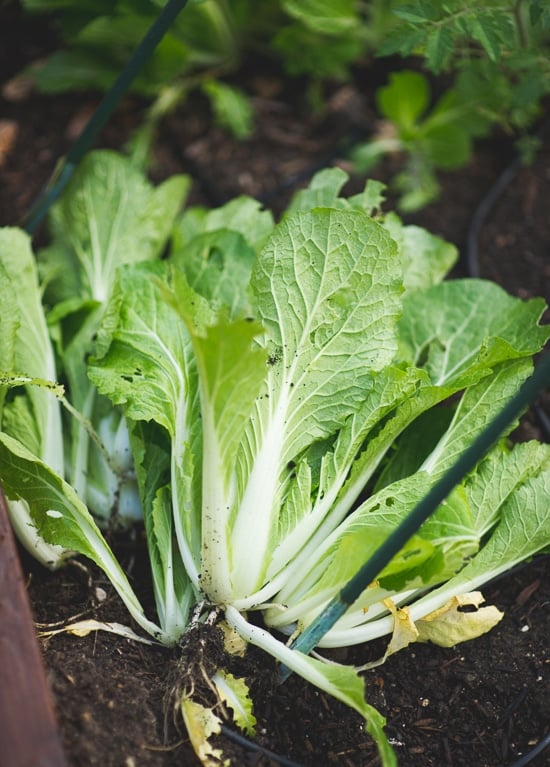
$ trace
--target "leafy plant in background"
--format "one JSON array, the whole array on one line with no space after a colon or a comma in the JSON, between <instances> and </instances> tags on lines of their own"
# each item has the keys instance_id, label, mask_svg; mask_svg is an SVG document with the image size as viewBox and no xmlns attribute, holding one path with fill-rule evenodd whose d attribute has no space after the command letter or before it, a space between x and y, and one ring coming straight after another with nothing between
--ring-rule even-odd
<instances>
[{"instance_id":1,"label":"leafy plant in background","mask_svg":"<svg viewBox=\"0 0 550 767\"><path fill-rule=\"evenodd\" d=\"M429 79L420 72L406 70L390 74L389 83L376 91L376 106L382 119L377 136L353 149L351 156L355 169L362 173L370 172L385 155L398 153L405 157L404 166L392 180L392 186L399 196L399 207L404 212L412 212L431 202L438 196L439 188L436 172L440 169L453 169L465 165L469 160L474 138L485 133L488 127L487 120L475 119L475 103L466 99L456 89L448 89L432 107Z\"/></svg>"},{"instance_id":2,"label":"leafy plant in background","mask_svg":"<svg viewBox=\"0 0 550 767\"><path fill-rule=\"evenodd\" d=\"M493 284L478 280L441 281L457 256L453 247L419 228L404 226L395 214L381 215L382 185L368 183L363 193L345 200L338 195L347 177L338 169L321 172L292 202L279 224L252 199L241 197L216 210L190 208L173 225L174 197L157 190L157 215L151 219L148 240L157 244L173 233L165 259L157 246L142 260L142 235L126 215L143 183L123 158L102 151L86 158L55 208L54 246L38 255L48 294L69 302L75 278L90 286L108 256L122 260L104 300L91 356L77 356L98 393L126 418L148 545L158 620L148 618L88 509L39 440L45 407L33 409L34 397L53 398L55 366L30 369L37 344L51 359L37 280L27 238L17 230L2 231L2 269L23 258L29 277L20 304L9 281L1 280L2 313L0 475L16 524L21 502L29 511L24 524L35 539L86 555L106 571L137 623L161 642L173 643L214 608L233 630L321 688L361 712L387 766L396 764L379 715L365 700L363 682L352 667L325 663L291 649L269 632L270 627L291 635L303 630L464 450L531 372L531 356L544 345L550 330L537 324L545 302L514 299ZM503 439L451 495L328 633L319 646L345 646L392 634L386 656L416 640L451 645L489 630L501 617L492 606L462 613L460 605L480 606L479 585L549 545L550 448L532 441L512 447ZM79 313L63 312L54 304L49 315L70 397L67 332L79 333ZM213 682L241 713L246 728L254 727L245 685L219 669ZM200 718L215 730L220 722L188 695L180 704L188 723ZM261 612L265 628L247 619L249 612Z\"/></svg>"},{"instance_id":3,"label":"leafy plant in background","mask_svg":"<svg viewBox=\"0 0 550 767\"><path fill-rule=\"evenodd\" d=\"M454 79L451 87L434 106L430 105L427 83L421 75L408 72L392 74L388 85L376 94L381 116L391 121L394 130L390 141L383 136L356 148L354 155L360 170L367 169L384 153L398 151L407 154L406 166L396 180L397 191L402 195L401 206L404 211L419 208L437 196L438 188L435 171L439 168L456 168L468 161L471 139L487 134L496 124L514 136L525 160L532 160L537 147L537 140L528 133L540 115L542 101L550 92L550 11L545 0L491 0L482 4L464 0L442 2L419 1L392 7L396 21L375 51L378 56L399 54L406 58L419 57L423 67L436 75L451 73Z\"/></svg>"},{"instance_id":4,"label":"leafy plant in background","mask_svg":"<svg viewBox=\"0 0 550 767\"><path fill-rule=\"evenodd\" d=\"M191 0L179 15L133 83L133 91L153 100L144 125L136 139L137 149L143 156L157 122L194 90L200 89L209 100L216 121L239 138L248 137L253 127L253 104L244 91L227 79L251 52L282 60L285 70L292 75L304 74L315 80L346 75L350 66L361 54L370 39L365 19L381 17L380 2L374 3L372 10L355 0L329 0L322 3L273 0L259 4L251 0ZM105 90L110 87L165 4L160 0L100 2L75 2L71 0L23 0L23 5L29 13L53 13L67 47L54 53L32 71L37 87L45 93L87 89Z\"/></svg>"},{"instance_id":5,"label":"leafy plant in background","mask_svg":"<svg viewBox=\"0 0 550 767\"><path fill-rule=\"evenodd\" d=\"M435 74L452 71L460 74L459 87L477 99L479 111L493 121L501 121L513 127L522 127L530 123L538 113L542 97L550 91L550 65L548 59L548 49L550 38L550 11L545 0L490 0L479 5L467 0L452 0L448 2L418 0L412 3L394 6L393 13L401 21L393 29L388 39L382 43L377 53L381 56L398 53L404 56L420 55L428 69Z\"/></svg>"}]
</instances>

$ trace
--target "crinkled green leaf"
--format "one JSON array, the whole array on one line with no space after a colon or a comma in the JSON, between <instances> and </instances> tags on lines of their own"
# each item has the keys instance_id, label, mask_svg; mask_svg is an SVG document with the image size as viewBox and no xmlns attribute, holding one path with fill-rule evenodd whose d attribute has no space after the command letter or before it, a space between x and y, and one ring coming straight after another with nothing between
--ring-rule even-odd
<instances>
[{"instance_id":1,"label":"crinkled green leaf","mask_svg":"<svg viewBox=\"0 0 550 767\"><path fill-rule=\"evenodd\" d=\"M239 232L228 229L220 229L197 235L184 245L178 247L172 255L172 262L183 270L191 288L211 302L214 308L226 309L230 317L235 318L254 315L250 285L251 272L256 259L256 254L253 248Z\"/></svg>"},{"instance_id":2,"label":"crinkled green leaf","mask_svg":"<svg viewBox=\"0 0 550 767\"><path fill-rule=\"evenodd\" d=\"M223 206L211 210L195 207L187 209L179 219L176 225L174 248L175 253L182 251L181 258L185 258L184 249L189 242L198 235L219 230L229 230L241 234L249 245L258 250L263 244L274 226L273 216L270 212L262 209L261 203L249 197L241 196L232 200Z\"/></svg>"},{"instance_id":3,"label":"crinkled green leaf","mask_svg":"<svg viewBox=\"0 0 550 767\"><path fill-rule=\"evenodd\" d=\"M28 235L14 228L2 228L0 232L0 300L2 308L0 319L0 372L11 374L0 380L0 430L19 440L28 450L49 465L54 473L62 475L64 463L64 450L60 404L51 391L57 376L56 365L42 306L36 266ZM49 567L57 567L66 554L59 545L50 545L41 538L30 516L26 501L7 501L11 519L20 541L36 558ZM12 389L13 375L36 379L36 385L32 383ZM10 469L0 461L0 475Z\"/></svg>"},{"instance_id":4,"label":"crinkled green leaf","mask_svg":"<svg viewBox=\"0 0 550 767\"><path fill-rule=\"evenodd\" d=\"M383 224L398 245L402 258L404 274L403 278L405 287L409 291L421 288L427 288L440 282L447 274L456 262L458 257L458 252L455 246L432 234L420 227L412 225L404 226L396 214L390 213L384 217Z\"/></svg>"},{"instance_id":5,"label":"crinkled green leaf","mask_svg":"<svg viewBox=\"0 0 550 767\"><path fill-rule=\"evenodd\" d=\"M2 271L2 291L5 295L6 303L0 318L4 359L0 360L0 370L54 382L57 378L56 365L42 306L36 266L30 243L30 238L18 229L0 228L0 267ZM15 406L23 421L13 413L10 419L10 433L25 443L25 434L29 425L29 418L34 421L33 433L35 446L39 447L39 455L52 466L55 471L61 472L63 465L63 449L61 439L61 421L58 401L43 387L27 386L22 396L24 401Z\"/></svg>"},{"instance_id":6,"label":"crinkled green leaf","mask_svg":"<svg viewBox=\"0 0 550 767\"><path fill-rule=\"evenodd\" d=\"M427 371L433 383L437 385L460 382L461 387L473 382L489 372L492 366L503 360L532 355L543 346L549 334L548 328L539 326L538 321L545 306L542 298L522 301L511 296L495 284L480 280L455 280L442 283L424 291L415 291L404 298L404 316L400 322L401 349L407 358Z\"/></svg>"},{"instance_id":7,"label":"crinkled green leaf","mask_svg":"<svg viewBox=\"0 0 550 767\"><path fill-rule=\"evenodd\" d=\"M106 310L97 345L97 357L89 366L89 376L99 391L121 407L128 418L134 421L153 421L165 429L177 447L171 453L171 479L173 486L174 517L180 550L189 576L196 586L198 578L200 527L200 506L197 502L197 468L200 464L198 430L200 424L196 368L187 326L174 304L178 302L193 304L195 321L202 327L212 314L205 300L189 288L183 277L164 263L150 262L122 268L109 305ZM172 290L171 274L179 287L176 299Z\"/></svg>"},{"instance_id":8,"label":"crinkled green leaf","mask_svg":"<svg viewBox=\"0 0 550 767\"><path fill-rule=\"evenodd\" d=\"M233 718L238 727L249 735L254 735L256 727L256 719L253 713L253 702L250 696L248 686L244 679L236 677L232 674L219 669L216 673L212 680L215 685L219 695L226 705L231 708L233 714Z\"/></svg>"},{"instance_id":9,"label":"crinkled green leaf","mask_svg":"<svg viewBox=\"0 0 550 767\"><path fill-rule=\"evenodd\" d=\"M485 544L464 568L452 578L438 588L415 601L410 609L415 620L445 604L451 596L473 591L493 578L548 547L550 540L550 514L548 504L550 489L550 470L548 462L550 455L550 446L538 446L546 451L547 460L538 463L532 474L511 491L503 502L499 520ZM509 468L513 470L515 466L515 456L511 452ZM491 492L490 486L486 492Z\"/></svg>"},{"instance_id":10,"label":"crinkled green leaf","mask_svg":"<svg viewBox=\"0 0 550 767\"><path fill-rule=\"evenodd\" d=\"M110 151L103 150L91 153L83 159L61 198L51 210L53 244L40 255L43 261L55 260L58 269L56 282L49 287L55 302L76 295L102 301L108 297L117 267L123 263L136 262L160 256L189 185L189 178L182 176L174 176L156 188L152 187L139 170L134 167L129 159ZM65 274L72 275L69 295L65 283Z\"/></svg>"},{"instance_id":11,"label":"crinkled green leaf","mask_svg":"<svg viewBox=\"0 0 550 767\"><path fill-rule=\"evenodd\" d=\"M263 400L259 410L269 412L277 405L283 409L286 433L283 461L291 460L300 450L315 439L325 437L342 424L348 414L359 408L364 386L369 384L372 371L381 369L391 360L396 347L395 324L399 312L401 287L400 266L394 243L382 227L360 211L319 210L309 213L298 213L283 220L275 231L259 260L253 276L253 285L257 298L260 320L266 329L270 356L268 390L275 403ZM309 427L307 435L303 432L302 423L307 414ZM336 393L345 391L345 398L341 399Z\"/></svg>"},{"instance_id":12,"label":"crinkled green leaf","mask_svg":"<svg viewBox=\"0 0 550 767\"><path fill-rule=\"evenodd\" d=\"M517 392L520 386L533 370L530 359L509 361L500 364L489 378L484 378L478 383L468 388L464 394L456 410L452 421L434 449L419 468L428 472L434 481L440 478L454 463L457 459ZM517 425L513 422L509 427L509 432Z\"/></svg>"},{"instance_id":13,"label":"crinkled green leaf","mask_svg":"<svg viewBox=\"0 0 550 767\"><path fill-rule=\"evenodd\" d=\"M474 521L480 537L486 533L499 518L503 504L516 488L530 477L539 475L550 461L550 451L546 445L532 441L514 445L511 450L503 446L490 452L477 469L467 478L466 489L474 515Z\"/></svg>"},{"instance_id":14,"label":"crinkled green leaf","mask_svg":"<svg viewBox=\"0 0 550 767\"><path fill-rule=\"evenodd\" d=\"M127 416L133 420L154 420L161 425L173 436L182 417L188 424L191 415L188 411L193 397L193 373L192 350L185 324L171 304L166 301L161 285L162 280L169 280L169 267L164 264L147 263L138 266L121 269L113 291L112 300L106 309L98 339L96 357L89 370L90 377L101 393L109 397L114 404L122 406ZM191 293L196 304L201 307L201 297ZM205 305L203 311L210 316Z\"/></svg>"},{"instance_id":15,"label":"crinkled green leaf","mask_svg":"<svg viewBox=\"0 0 550 767\"><path fill-rule=\"evenodd\" d=\"M315 174L308 187L295 193L287 210L287 214L293 212L311 210L317 207L335 207L339 205L344 205L346 202L339 197L342 188L348 179L348 175L341 169L337 167L321 170Z\"/></svg>"}]
</instances>

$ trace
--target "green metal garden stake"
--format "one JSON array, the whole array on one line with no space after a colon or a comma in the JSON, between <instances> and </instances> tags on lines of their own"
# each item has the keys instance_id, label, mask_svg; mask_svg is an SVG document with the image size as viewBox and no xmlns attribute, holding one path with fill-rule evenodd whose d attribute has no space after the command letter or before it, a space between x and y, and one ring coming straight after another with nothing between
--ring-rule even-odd
<instances>
[{"instance_id":1,"label":"green metal garden stake","mask_svg":"<svg viewBox=\"0 0 550 767\"><path fill-rule=\"evenodd\" d=\"M356 574L326 606L323 610L292 644L292 649L307 654L316 647L322 638L399 551L408 540L434 512L466 474L472 470L503 432L522 412L550 382L550 353L543 360L514 396L442 478L437 482L415 508L378 549ZM292 672L283 665L280 670L280 680L285 681Z\"/></svg>"}]
</instances>

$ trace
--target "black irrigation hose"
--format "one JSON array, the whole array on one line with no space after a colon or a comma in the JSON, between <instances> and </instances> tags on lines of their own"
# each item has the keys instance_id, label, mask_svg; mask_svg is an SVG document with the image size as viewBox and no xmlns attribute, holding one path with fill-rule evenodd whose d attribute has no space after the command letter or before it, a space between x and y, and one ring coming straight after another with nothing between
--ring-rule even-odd
<instances>
[{"instance_id":1,"label":"black irrigation hose","mask_svg":"<svg viewBox=\"0 0 550 767\"><path fill-rule=\"evenodd\" d=\"M120 100L184 6L187 4L187 0L169 0L134 52L128 63L113 85L107 93L68 153L58 164L50 180L22 222L22 226L31 235L43 219L51 206L58 198L69 181L76 167L84 155L88 151L97 135L107 122Z\"/></svg>"},{"instance_id":2,"label":"black irrigation hose","mask_svg":"<svg viewBox=\"0 0 550 767\"><path fill-rule=\"evenodd\" d=\"M479 238L482 227L497 201L504 193L524 165L522 157L518 154L507 167L503 170L480 203L475 211L468 229L465 260L468 276L478 279L481 275L479 260ZM550 419L539 405L534 404L533 408L546 442L550 442ZM550 127L550 121L545 121L533 135L535 139L542 141Z\"/></svg>"},{"instance_id":3,"label":"black irrigation hose","mask_svg":"<svg viewBox=\"0 0 550 767\"><path fill-rule=\"evenodd\" d=\"M271 760L285 767L304 767L300 764L278 755L266 748L248 739L224 725L221 725L221 733L226 737L249 751L253 751L267 757Z\"/></svg>"},{"instance_id":4,"label":"black irrigation hose","mask_svg":"<svg viewBox=\"0 0 550 767\"><path fill-rule=\"evenodd\" d=\"M478 248L480 231L486 219L496 202L513 180L516 175L524 165L522 157L518 154L513 160L501 173L479 204L472 218L468 232L466 247L466 264L469 276L474 277L480 277L479 255ZM550 121L545 121L532 136L536 139L542 141L546 133L550 128Z\"/></svg>"},{"instance_id":5,"label":"black irrigation hose","mask_svg":"<svg viewBox=\"0 0 550 767\"><path fill-rule=\"evenodd\" d=\"M524 767L528 764L550 745L550 733L548 733L535 747L525 754L518 760L508 767Z\"/></svg>"},{"instance_id":6,"label":"black irrigation hose","mask_svg":"<svg viewBox=\"0 0 550 767\"><path fill-rule=\"evenodd\" d=\"M512 181L523 165L521 158L518 155L510 164L499 176L480 203L477 208L471 221L467 236L466 255L466 264L469 276L476 278L480 278L480 272L478 246L479 235L482 227L488 215L498 199Z\"/></svg>"}]
</instances>

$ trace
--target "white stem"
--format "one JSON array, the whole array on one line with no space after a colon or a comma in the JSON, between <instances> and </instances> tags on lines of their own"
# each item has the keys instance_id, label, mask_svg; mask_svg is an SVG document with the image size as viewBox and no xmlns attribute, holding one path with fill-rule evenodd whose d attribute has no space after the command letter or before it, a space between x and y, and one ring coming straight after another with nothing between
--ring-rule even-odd
<instances>
[{"instance_id":1,"label":"white stem","mask_svg":"<svg viewBox=\"0 0 550 767\"><path fill-rule=\"evenodd\" d=\"M270 540L273 534L274 515L279 506L279 485L281 456L283 445L286 402L282 397L270 421L266 435L254 460L254 464L245 489L231 533L232 547L232 559L233 603L237 600L247 600L264 585L263 581L269 561Z\"/></svg>"},{"instance_id":2,"label":"white stem","mask_svg":"<svg viewBox=\"0 0 550 767\"><path fill-rule=\"evenodd\" d=\"M228 537L228 520L233 502L232 494L227 492L224 468L220 453L216 430L213 421L212 408L203 408L203 456L201 535L201 588L214 604L221 604L231 599L233 592L231 579L230 556Z\"/></svg>"}]
</instances>

